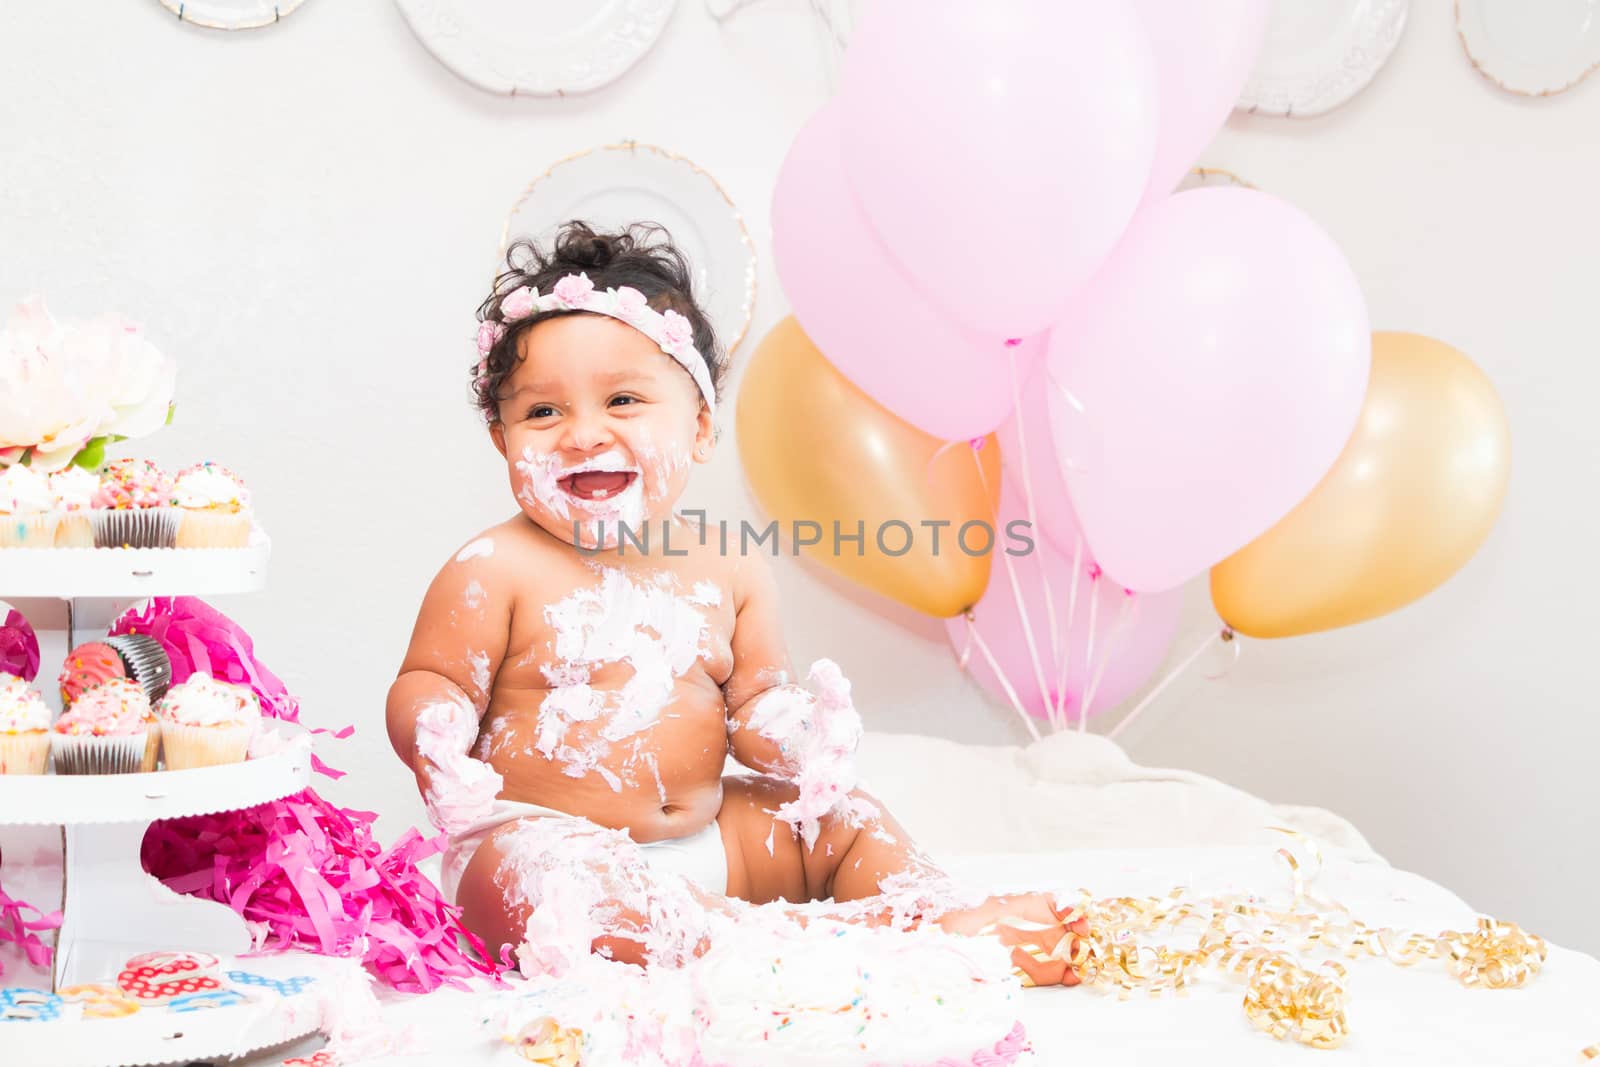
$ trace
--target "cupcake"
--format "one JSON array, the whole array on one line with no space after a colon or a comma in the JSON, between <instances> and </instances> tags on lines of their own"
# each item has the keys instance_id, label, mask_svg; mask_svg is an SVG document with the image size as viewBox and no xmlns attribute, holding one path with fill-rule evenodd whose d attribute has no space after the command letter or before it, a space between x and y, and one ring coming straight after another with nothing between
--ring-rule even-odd
<instances>
[{"instance_id":1,"label":"cupcake","mask_svg":"<svg viewBox=\"0 0 1600 1067\"><path fill-rule=\"evenodd\" d=\"M150 705L143 689L136 683L126 679L112 679L84 692L63 714L53 727L50 744L57 774L110 774L138 772L144 768L149 744Z\"/></svg>"},{"instance_id":2,"label":"cupcake","mask_svg":"<svg viewBox=\"0 0 1600 1067\"><path fill-rule=\"evenodd\" d=\"M251 689L216 680L205 672L196 672L181 684L172 686L157 705L167 769L174 770L241 762L245 759L249 744L261 716L259 700Z\"/></svg>"},{"instance_id":3,"label":"cupcake","mask_svg":"<svg viewBox=\"0 0 1600 1067\"><path fill-rule=\"evenodd\" d=\"M78 466L70 466L64 470L51 474L48 479L58 520L54 541L55 547L94 547L94 534L90 517L93 496L99 485L99 476Z\"/></svg>"},{"instance_id":4,"label":"cupcake","mask_svg":"<svg viewBox=\"0 0 1600 1067\"><path fill-rule=\"evenodd\" d=\"M0 547L53 547L58 522L52 494L46 477L21 464L13 464L0 473Z\"/></svg>"},{"instance_id":5,"label":"cupcake","mask_svg":"<svg viewBox=\"0 0 1600 1067\"><path fill-rule=\"evenodd\" d=\"M165 473L150 460L123 459L107 463L92 499L91 520L96 548L127 548L174 547L179 515L171 505L172 483Z\"/></svg>"},{"instance_id":6,"label":"cupcake","mask_svg":"<svg viewBox=\"0 0 1600 1067\"><path fill-rule=\"evenodd\" d=\"M125 634L79 645L68 653L58 680L63 706L69 706L87 690L108 680L119 678L132 680L141 686L152 704L165 694L171 679L171 664L164 647L152 638L142 634Z\"/></svg>"},{"instance_id":7,"label":"cupcake","mask_svg":"<svg viewBox=\"0 0 1600 1067\"><path fill-rule=\"evenodd\" d=\"M51 714L40 694L20 678L9 674L0 673L0 774L44 774L49 766L50 746L49 733Z\"/></svg>"},{"instance_id":8,"label":"cupcake","mask_svg":"<svg viewBox=\"0 0 1600 1067\"><path fill-rule=\"evenodd\" d=\"M245 547L249 539L251 528L249 494L237 476L220 465L207 461L184 470L174 478L173 501L180 515L176 547L211 548Z\"/></svg>"}]
</instances>

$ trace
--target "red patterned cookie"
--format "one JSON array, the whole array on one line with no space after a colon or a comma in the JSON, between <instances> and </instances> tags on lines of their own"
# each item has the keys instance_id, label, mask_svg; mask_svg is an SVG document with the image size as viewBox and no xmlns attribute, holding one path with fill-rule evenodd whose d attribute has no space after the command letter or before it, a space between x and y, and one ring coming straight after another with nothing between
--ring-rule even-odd
<instances>
[{"instance_id":1,"label":"red patterned cookie","mask_svg":"<svg viewBox=\"0 0 1600 1067\"><path fill-rule=\"evenodd\" d=\"M191 994L217 991L224 987L217 972L221 963L217 957L201 953L171 952L146 953L129 959L116 982L122 990L142 1004L161 1004Z\"/></svg>"}]
</instances>

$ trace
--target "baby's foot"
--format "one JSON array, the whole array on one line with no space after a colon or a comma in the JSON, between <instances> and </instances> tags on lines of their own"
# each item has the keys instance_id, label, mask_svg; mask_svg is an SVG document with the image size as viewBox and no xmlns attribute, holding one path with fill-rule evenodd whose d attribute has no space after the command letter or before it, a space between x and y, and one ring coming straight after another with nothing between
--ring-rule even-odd
<instances>
[{"instance_id":1,"label":"baby's foot","mask_svg":"<svg viewBox=\"0 0 1600 1067\"><path fill-rule=\"evenodd\" d=\"M991 897L977 907L950 912L938 919L939 925L948 932L970 936L996 936L1003 945L1012 946L1012 961L1025 986L1076 985L1081 982L1080 969L1088 953L1088 923L1072 907L1057 908L1047 894L1033 894Z\"/></svg>"}]
</instances>

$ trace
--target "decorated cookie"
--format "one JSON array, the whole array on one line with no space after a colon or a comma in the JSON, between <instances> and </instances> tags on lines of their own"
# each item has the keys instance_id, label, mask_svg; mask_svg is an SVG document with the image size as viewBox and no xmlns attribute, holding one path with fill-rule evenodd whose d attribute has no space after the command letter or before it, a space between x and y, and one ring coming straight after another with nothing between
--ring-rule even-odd
<instances>
[{"instance_id":1,"label":"decorated cookie","mask_svg":"<svg viewBox=\"0 0 1600 1067\"><path fill-rule=\"evenodd\" d=\"M122 990L142 1004L163 1004L191 994L214 992L223 989L218 970L220 963L217 957L201 953L159 952L143 954L130 959L118 976L117 983Z\"/></svg>"},{"instance_id":2,"label":"decorated cookie","mask_svg":"<svg viewBox=\"0 0 1600 1067\"><path fill-rule=\"evenodd\" d=\"M314 977L301 975L283 979L277 979L240 970L234 970L226 973L227 980L232 984L270 989L282 996L296 996L317 981Z\"/></svg>"},{"instance_id":3,"label":"decorated cookie","mask_svg":"<svg viewBox=\"0 0 1600 1067\"><path fill-rule=\"evenodd\" d=\"M60 996L43 990L27 988L0 988L0 1021L53 1021L59 1019L64 1002Z\"/></svg>"},{"instance_id":4,"label":"decorated cookie","mask_svg":"<svg viewBox=\"0 0 1600 1067\"><path fill-rule=\"evenodd\" d=\"M237 1006L246 1003L248 998L240 992L229 989L220 989L215 991L193 994L179 997L172 1000L167 1004L168 1010L183 1013Z\"/></svg>"},{"instance_id":5,"label":"decorated cookie","mask_svg":"<svg viewBox=\"0 0 1600 1067\"><path fill-rule=\"evenodd\" d=\"M125 1017L140 1011L140 1005L119 987L105 984L84 984L60 988L59 995L68 1004L82 1005L82 1013L85 1018L114 1018Z\"/></svg>"}]
</instances>

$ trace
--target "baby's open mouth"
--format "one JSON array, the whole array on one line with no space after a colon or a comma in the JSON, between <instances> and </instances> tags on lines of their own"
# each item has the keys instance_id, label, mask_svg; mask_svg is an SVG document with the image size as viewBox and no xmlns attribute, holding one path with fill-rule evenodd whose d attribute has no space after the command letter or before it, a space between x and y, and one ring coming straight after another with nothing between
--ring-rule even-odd
<instances>
[{"instance_id":1,"label":"baby's open mouth","mask_svg":"<svg viewBox=\"0 0 1600 1067\"><path fill-rule=\"evenodd\" d=\"M625 490L637 476L637 471L585 471L563 476L558 481L560 488L572 496L583 500L602 500L607 499Z\"/></svg>"}]
</instances>

